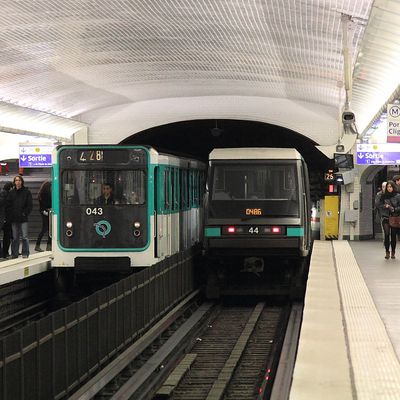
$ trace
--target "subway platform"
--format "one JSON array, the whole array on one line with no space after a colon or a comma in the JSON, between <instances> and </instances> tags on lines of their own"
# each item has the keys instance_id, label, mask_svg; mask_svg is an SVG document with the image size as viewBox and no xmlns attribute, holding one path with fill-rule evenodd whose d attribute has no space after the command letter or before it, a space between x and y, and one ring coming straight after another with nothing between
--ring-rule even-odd
<instances>
[{"instance_id":1,"label":"subway platform","mask_svg":"<svg viewBox=\"0 0 400 400\"><path fill-rule=\"evenodd\" d=\"M52 252L50 251L37 252L34 250L35 246L35 241L30 241L30 254L28 258L22 258L21 254L17 259L7 258L9 259L0 258L0 285L6 284L44 272L51 268L51 258ZM42 241L41 249L46 248L46 243Z\"/></svg>"},{"instance_id":2,"label":"subway platform","mask_svg":"<svg viewBox=\"0 0 400 400\"><path fill-rule=\"evenodd\" d=\"M384 259L384 249L382 241L361 241L357 242L337 241L315 241L312 255L297 357L290 394L290 400L339 400L355 399L359 400L400 399L400 242L397 259Z\"/></svg>"}]
</instances>

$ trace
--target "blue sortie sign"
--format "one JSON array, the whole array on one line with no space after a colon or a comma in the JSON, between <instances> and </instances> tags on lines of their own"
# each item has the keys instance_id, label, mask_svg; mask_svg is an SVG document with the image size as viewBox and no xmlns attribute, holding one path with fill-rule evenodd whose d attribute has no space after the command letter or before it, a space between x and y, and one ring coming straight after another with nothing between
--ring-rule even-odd
<instances>
[{"instance_id":1,"label":"blue sortie sign","mask_svg":"<svg viewBox=\"0 0 400 400\"><path fill-rule=\"evenodd\" d=\"M20 145L19 158L19 166L25 168L36 168L51 167L52 165L51 147L48 145L30 145L26 144L24 145Z\"/></svg>"},{"instance_id":2,"label":"blue sortie sign","mask_svg":"<svg viewBox=\"0 0 400 400\"><path fill-rule=\"evenodd\" d=\"M382 152L366 151L364 152L357 152L357 164L362 165L400 165L400 152Z\"/></svg>"}]
</instances>

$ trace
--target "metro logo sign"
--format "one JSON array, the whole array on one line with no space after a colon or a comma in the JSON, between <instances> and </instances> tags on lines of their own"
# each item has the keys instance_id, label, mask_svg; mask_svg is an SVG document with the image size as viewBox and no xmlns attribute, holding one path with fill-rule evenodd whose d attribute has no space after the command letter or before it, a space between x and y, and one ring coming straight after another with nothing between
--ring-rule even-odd
<instances>
[{"instance_id":1,"label":"metro logo sign","mask_svg":"<svg viewBox=\"0 0 400 400\"><path fill-rule=\"evenodd\" d=\"M387 107L387 143L395 143L400 142L400 104L388 104Z\"/></svg>"},{"instance_id":2,"label":"metro logo sign","mask_svg":"<svg viewBox=\"0 0 400 400\"><path fill-rule=\"evenodd\" d=\"M37 168L52 167L52 159L51 154L54 146L46 144L43 145L37 144L24 143L19 145L19 167L24 168Z\"/></svg>"}]
</instances>

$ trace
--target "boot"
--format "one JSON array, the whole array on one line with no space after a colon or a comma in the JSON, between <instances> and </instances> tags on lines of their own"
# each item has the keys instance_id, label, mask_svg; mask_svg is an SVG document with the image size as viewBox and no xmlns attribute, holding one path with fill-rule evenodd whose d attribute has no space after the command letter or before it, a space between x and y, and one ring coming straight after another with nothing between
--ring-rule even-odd
<instances>
[{"instance_id":1,"label":"boot","mask_svg":"<svg viewBox=\"0 0 400 400\"><path fill-rule=\"evenodd\" d=\"M390 255L389 251L386 251L385 259L389 259Z\"/></svg>"},{"instance_id":2,"label":"boot","mask_svg":"<svg viewBox=\"0 0 400 400\"><path fill-rule=\"evenodd\" d=\"M391 259L395 259L395 253L393 250L391 253Z\"/></svg>"},{"instance_id":3,"label":"boot","mask_svg":"<svg viewBox=\"0 0 400 400\"><path fill-rule=\"evenodd\" d=\"M42 252L45 251L40 248L40 245L36 245L34 250L37 252Z\"/></svg>"}]
</instances>

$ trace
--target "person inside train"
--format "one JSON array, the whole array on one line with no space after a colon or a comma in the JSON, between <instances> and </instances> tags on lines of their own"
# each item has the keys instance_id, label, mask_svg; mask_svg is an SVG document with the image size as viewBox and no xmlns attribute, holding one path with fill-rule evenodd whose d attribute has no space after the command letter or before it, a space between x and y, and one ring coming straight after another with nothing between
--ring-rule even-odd
<instances>
[{"instance_id":1,"label":"person inside train","mask_svg":"<svg viewBox=\"0 0 400 400\"><path fill-rule=\"evenodd\" d=\"M391 228L389 224L389 217L392 215L400 215L400 195L397 191L396 184L392 181L387 181L385 189L379 196L377 194L375 205L377 209L380 216L384 237L385 255L385 259L389 259L389 257L393 259L395 258L397 228Z\"/></svg>"},{"instance_id":2,"label":"person inside train","mask_svg":"<svg viewBox=\"0 0 400 400\"><path fill-rule=\"evenodd\" d=\"M98 197L96 203L99 205L106 205L115 204L114 196L113 191L113 186L109 183L104 183L102 186L102 195Z\"/></svg>"}]
</instances>

